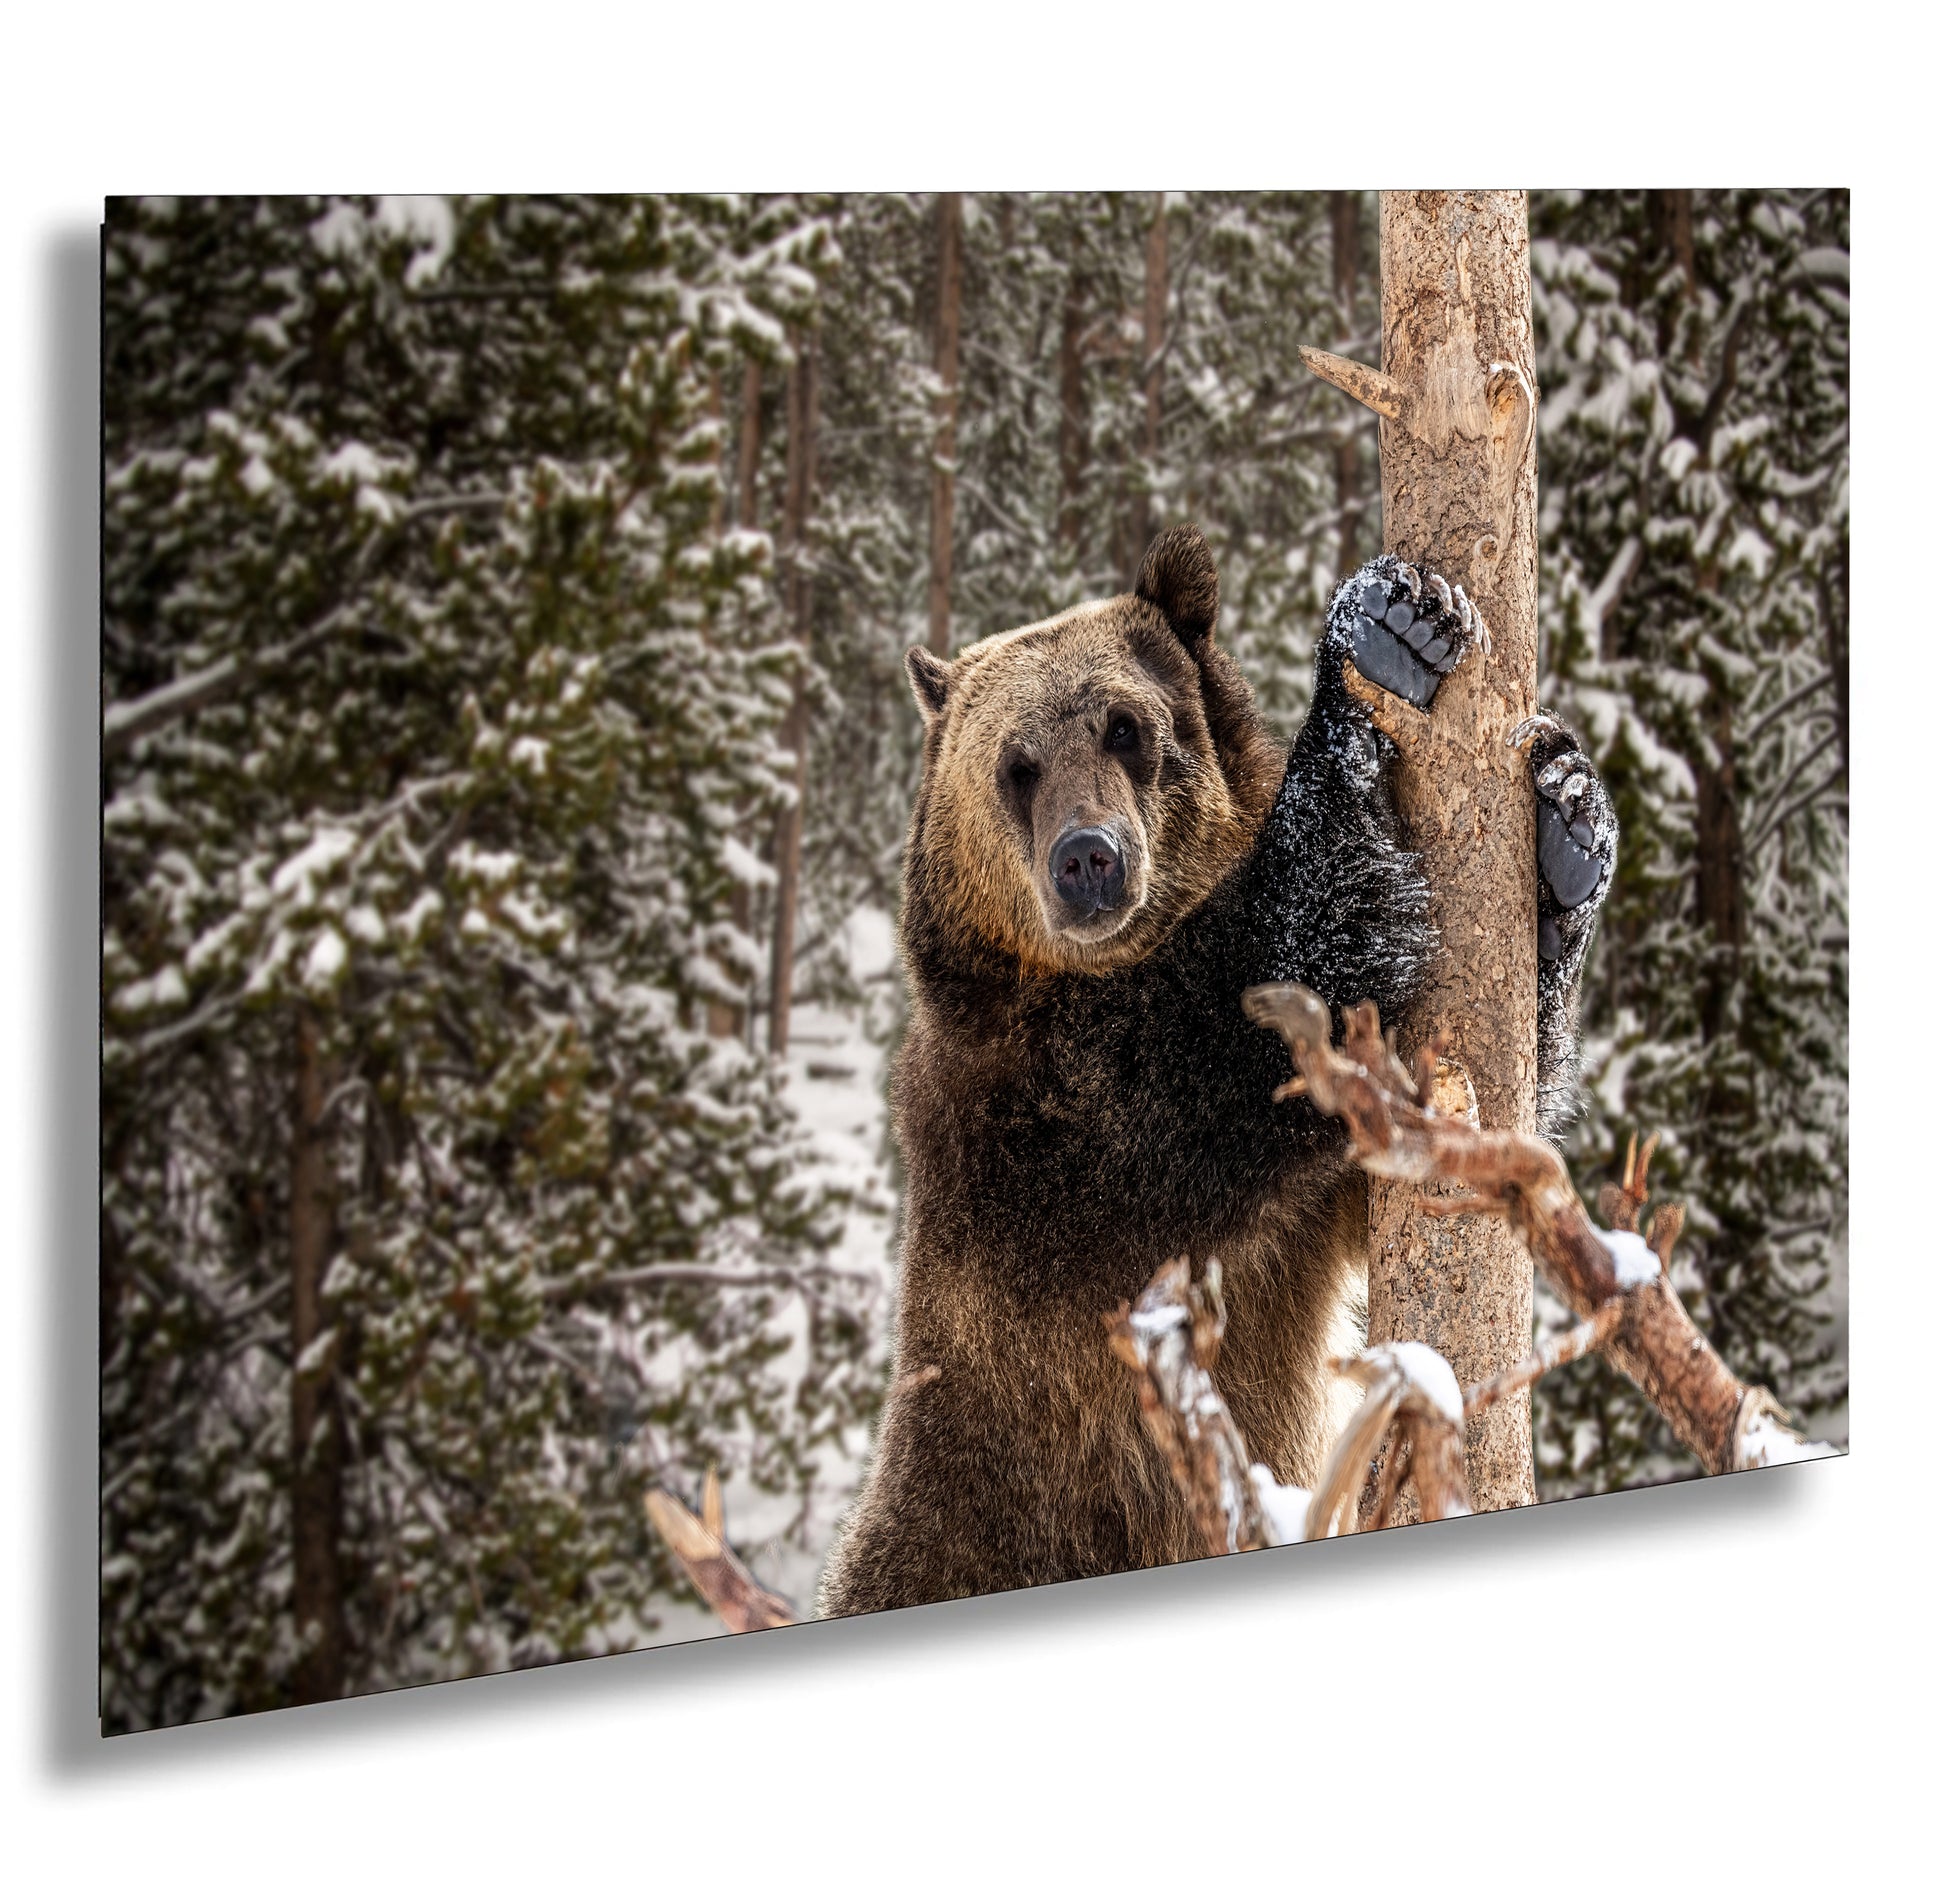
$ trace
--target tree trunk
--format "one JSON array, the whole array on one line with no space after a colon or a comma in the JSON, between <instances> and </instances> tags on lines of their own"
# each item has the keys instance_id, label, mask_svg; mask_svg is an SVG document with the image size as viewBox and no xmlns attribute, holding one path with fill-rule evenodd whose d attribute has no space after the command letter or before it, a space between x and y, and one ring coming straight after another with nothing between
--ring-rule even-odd
<instances>
[{"instance_id":1,"label":"tree trunk","mask_svg":"<svg viewBox=\"0 0 1946 1883\"><path fill-rule=\"evenodd\" d=\"M1083 337L1086 314L1085 288L1079 272L1070 273L1063 310L1059 358L1060 421L1059 426L1060 499L1057 540L1064 555L1078 559L1080 549L1082 482L1085 469L1087 444L1083 373Z\"/></svg>"},{"instance_id":2,"label":"tree trunk","mask_svg":"<svg viewBox=\"0 0 1946 1883\"><path fill-rule=\"evenodd\" d=\"M1357 192L1331 192L1330 203L1334 292L1339 306L1339 339L1349 343L1354 332L1359 250L1359 197ZM1338 572L1340 581L1355 572L1362 562L1358 552L1357 525L1362 504L1357 487L1359 447L1356 427L1349 425L1336 446L1335 461L1339 543Z\"/></svg>"},{"instance_id":3,"label":"tree trunk","mask_svg":"<svg viewBox=\"0 0 1946 1883\"><path fill-rule=\"evenodd\" d=\"M935 369L939 382L932 464L930 566L928 594L929 646L942 659L949 656L954 509L954 468L961 290L962 208L959 192L940 193L937 201L938 291L935 331Z\"/></svg>"},{"instance_id":4,"label":"tree trunk","mask_svg":"<svg viewBox=\"0 0 1946 1883\"><path fill-rule=\"evenodd\" d=\"M1713 688L1708 704L1710 749L1696 769L1696 889L1698 917L1714 943L1714 952L1702 979L1699 1017L1705 1040L1721 1032L1731 992L1738 975L1746 927L1741 828L1734 751L1734 733L1730 700L1720 685Z\"/></svg>"},{"instance_id":5,"label":"tree trunk","mask_svg":"<svg viewBox=\"0 0 1946 1883\"><path fill-rule=\"evenodd\" d=\"M723 434L724 402L721 369L711 366L708 377L708 411L717 428L711 447L712 493L709 531L712 542L721 538L724 512L724 457ZM707 1004L706 1024L709 1035L715 1038L733 1038L741 1031L742 1011L738 1004L712 999ZM747 906L739 919L738 897L747 905L747 890L739 883L731 891L731 917L739 928L747 928Z\"/></svg>"},{"instance_id":6,"label":"tree trunk","mask_svg":"<svg viewBox=\"0 0 1946 1883\"><path fill-rule=\"evenodd\" d=\"M787 614L804 657L808 661L811 636L811 584L808 563L807 529L814 487L817 413L817 335L815 327L805 330L787 377L787 468L785 555ZM805 675L800 668L783 737L794 759L793 801L778 815L772 859L776 870L768 1042L771 1054L780 1056L788 1046L805 793L808 773L808 699Z\"/></svg>"},{"instance_id":7,"label":"tree trunk","mask_svg":"<svg viewBox=\"0 0 1946 1883\"><path fill-rule=\"evenodd\" d=\"M1485 1128L1533 1132L1536 1120L1536 891L1534 799L1525 759L1508 735L1534 709L1537 685L1534 368L1525 192L1382 192L1381 200L1382 373L1313 355L1314 368L1378 410L1385 547L1467 588L1491 630L1491 655L1477 649L1442 685L1431 714L1392 713L1399 744L1394 793L1411 842L1424 855L1441 942L1419 1010L1401 1018L1406 1049L1443 1033L1446 1061L1467 1076ZM1524 1356L1532 1345L1532 1266L1504 1221L1424 1215L1414 1186L1374 1179L1370 1209L1370 1340L1422 1340L1447 1356L1461 1382L1482 1380ZM1475 1510L1532 1502L1534 1487L1528 1395L1523 1389L1468 1421L1467 1482Z\"/></svg>"},{"instance_id":8,"label":"tree trunk","mask_svg":"<svg viewBox=\"0 0 1946 1883\"><path fill-rule=\"evenodd\" d=\"M758 483L762 438L762 367L754 356L746 360L743 378L737 464L737 527L752 532L759 527ZM757 933L755 900L750 885L739 880L731 890L731 922L746 937ZM746 1034L755 1025L755 999L746 1003L739 1020ZM741 826L741 833L754 850L762 846L747 822Z\"/></svg>"},{"instance_id":9,"label":"tree trunk","mask_svg":"<svg viewBox=\"0 0 1946 1883\"><path fill-rule=\"evenodd\" d=\"M1130 587L1134 585L1148 543L1154 531L1153 484L1159 466L1163 371L1168 285L1168 236L1166 216L1167 192L1157 192L1146 247L1143 337L1144 424L1141 471L1130 514L1128 563Z\"/></svg>"},{"instance_id":10,"label":"tree trunk","mask_svg":"<svg viewBox=\"0 0 1946 1883\"><path fill-rule=\"evenodd\" d=\"M757 526L757 490L761 440L762 367L753 356L746 360L741 405L738 465L738 494L737 523L742 530L754 530Z\"/></svg>"},{"instance_id":11,"label":"tree trunk","mask_svg":"<svg viewBox=\"0 0 1946 1883\"><path fill-rule=\"evenodd\" d=\"M293 1567L293 1618L300 1648L291 1690L295 1704L343 1697L345 1682L345 1631L339 1553L341 1528L343 1435L335 1384L335 1356L318 1357L313 1348L330 1325L322 1290L333 1238L333 1209L323 1116L325 1079L315 1021L301 1013L296 1026L296 1066L293 1096L290 1215L292 1384L291 1391Z\"/></svg>"}]
</instances>

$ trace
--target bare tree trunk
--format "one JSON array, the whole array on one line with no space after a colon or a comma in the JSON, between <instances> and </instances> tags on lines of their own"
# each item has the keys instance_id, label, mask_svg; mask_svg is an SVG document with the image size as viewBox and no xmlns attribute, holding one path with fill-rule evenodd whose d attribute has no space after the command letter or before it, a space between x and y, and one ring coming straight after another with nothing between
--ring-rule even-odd
<instances>
[{"instance_id":1,"label":"bare tree trunk","mask_svg":"<svg viewBox=\"0 0 1946 1883\"><path fill-rule=\"evenodd\" d=\"M1713 750L1696 769L1696 890L1698 915L1716 947L1703 981L1700 1020L1706 1040L1720 1032L1739 967L1746 926L1742 842L1730 700L1720 689L1713 689L1708 705Z\"/></svg>"},{"instance_id":2,"label":"bare tree trunk","mask_svg":"<svg viewBox=\"0 0 1946 1883\"><path fill-rule=\"evenodd\" d=\"M1350 342L1354 331L1359 252L1359 195L1355 192L1331 192L1330 203L1334 292L1339 306L1339 341ZM1359 450L1356 428L1348 427L1336 446L1335 461L1339 543L1338 574L1342 581L1360 566L1357 528L1362 500L1357 484Z\"/></svg>"},{"instance_id":3,"label":"bare tree trunk","mask_svg":"<svg viewBox=\"0 0 1946 1883\"><path fill-rule=\"evenodd\" d=\"M1064 554L1078 559L1081 533L1081 487L1086 464L1087 439L1083 373L1083 337L1086 313L1085 286L1078 270L1070 274L1063 310L1059 358L1060 423L1059 428L1060 502L1057 539Z\"/></svg>"},{"instance_id":4,"label":"bare tree trunk","mask_svg":"<svg viewBox=\"0 0 1946 1883\"><path fill-rule=\"evenodd\" d=\"M756 358L746 359L741 406L738 465L738 494L737 523L740 528L751 531L757 527L757 490L761 437L762 367Z\"/></svg>"},{"instance_id":5,"label":"bare tree trunk","mask_svg":"<svg viewBox=\"0 0 1946 1883\"><path fill-rule=\"evenodd\" d=\"M1849 547L1847 534L1837 545L1838 564L1835 585L1820 571L1818 589L1828 663L1832 677L1841 758L1848 772L1849 764L1849 645L1848 622L1849 584Z\"/></svg>"},{"instance_id":6,"label":"bare tree trunk","mask_svg":"<svg viewBox=\"0 0 1946 1883\"><path fill-rule=\"evenodd\" d=\"M928 594L929 646L942 659L950 653L954 504L954 468L961 290L962 203L958 192L942 192L937 199L938 287L935 334L935 370L941 386L937 404L932 467L930 563Z\"/></svg>"},{"instance_id":7,"label":"bare tree trunk","mask_svg":"<svg viewBox=\"0 0 1946 1883\"><path fill-rule=\"evenodd\" d=\"M817 405L817 331L811 326L804 333L790 367L787 382L787 469L785 556L787 610L797 640L808 660L811 635L811 584L808 563L807 528L815 480ZM805 792L808 773L808 700L805 678L800 669L783 737L794 758L794 793L792 803L778 815L772 856L777 877L774 904L768 1044L772 1055L781 1055L788 1045Z\"/></svg>"},{"instance_id":8,"label":"bare tree trunk","mask_svg":"<svg viewBox=\"0 0 1946 1883\"><path fill-rule=\"evenodd\" d=\"M759 526L758 483L762 441L762 366L755 357L746 359L743 378L737 468L738 491L737 527L754 532ZM751 886L740 880L731 891L731 920L739 932L747 936L757 934L757 911ZM753 998L744 1009L741 1023L746 1034L755 1027L756 1004ZM755 849L754 832L746 823L742 833Z\"/></svg>"},{"instance_id":9,"label":"bare tree trunk","mask_svg":"<svg viewBox=\"0 0 1946 1883\"><path fill-rule=\"evenodd\" d=\"M1410 411L1380 429L1384 540L1390 551L1466 583L1491 632L1491 656L1463 662L1442 688L1417 747L1400 754L1397 801L1432 878L1432 915L1444 939L1410 1032L1419 1041L1446 1034L1445 1056L1470 1078L1483 1128L1532 1132L1536 1125L1537 899L1534 798L1525 758L1507 736L1536 707L1536 419L1526 192L1517 191L1381 193L1382 370L1414 391ZM1376 1181L1371 1197L1371 1340L1423 1340L1445 1354L1462 1380L1486 1378L1520 1359L1532 1346L1532 1264L1506 1223L1492 1218L1438 1218L1420 1213L1413 1185ZM1528 1393L1518 1392L1468 1423L1467 1475L1475 1510L1529 1503L1535 1498Z\"/></svg>"},{"instance_id":10,"label":"bare tree trunk","mask_svg":"<svg viewBox=\"0 0 1946 1883\"><path fill-rule=\"evenodd\" d=\"M322 1290L333 1238L333 1207L323 1118L325 1082L315 1021L301 1012L296 1025L296 1064L293 1097L290 1213L292 1386L291 1391L293 1567L293 1618L300 1648L291 1688L295 1704L342 1697L345 1684L345 1631L339 1555L342 1515L343 1436L335 1385L335 1353L319 1353L317 1343L330 1329Z\"/></svg>"},{"instance_id":11,"label":"bare tree trunk","mask_svg":"<svg viewBox=\"0 0 1946 1883\"><path fill-rule=\"evenodd\" d=\"M1168 278L1167 192L1157 192L1146 247L1145 265L1143 370L1144 396L1143 468L1131 504L1128 553L1129 584L1132 588L1155 525L1152 500L1152 484L1159 465L1164 346L1166 326Z\"/></svg>"},{"instance_id":12,"label":"bare tree trunk","mask_svg":"<svg viewBox=\"0 0 1946 1883\"><path fill-rule=\"evenodd\" d=\"M708 412L718 427L711 447L712 493L709 532L712 542L721 538L724 515L724 452L722 432L724 402L721 369L711 366L708 378ZM712 999L707 1004L706 1022L708 1034L714 1038L734 1038L741 1030L742 1012L738 1004ZM739 883L731 891L732 919L740 927L747 927L747 908L741 921L737 921L736 901L740 895L747 905L747 891Z\"/></svg>"},{"instance_id":13,"label":"bare tree trunk","mask_svg":"<svg viewBox=\"0 0 1946 1883\"><path fill-rule=\"evenodd\" d=\"M1443 1035L1448 1063L1467 1078L1485 1128L1531 1132L1536 1125L1536 888L1534 799L1525 759L1508 735L1534 708L1537 688L1534 361L1525 191L1380 193L1382 371L1307 351L1313 369L1379 412L1385 547L1466 587L1487 621L1491 643L1448 677L1430 714L1385 710L1398 747L1395 800L1431 882L1431 912L1443 938L1418 1012L1404 1018L1409 1046ZM1460 1380L1480 1380L1515 1363L1531 1349L1532 1264L1503 1222L1424 1215L1413 1185L1374 1179L1370 1210L1370 1336L1373 1342L1419 1340L1446 1354ZM1467 1476L1475 1510L1533 1501L1534 1488L1528 1394L1522 1389L1468 1420Z\"/></svg>"}]
</instances>

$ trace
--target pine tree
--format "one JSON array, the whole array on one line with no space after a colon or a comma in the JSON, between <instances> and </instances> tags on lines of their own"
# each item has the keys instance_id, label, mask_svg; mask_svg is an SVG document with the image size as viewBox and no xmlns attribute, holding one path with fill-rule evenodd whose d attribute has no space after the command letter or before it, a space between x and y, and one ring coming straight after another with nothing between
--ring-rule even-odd
<instances>
[{"instance_id":1,"label":"pine tree","mask_svg":"<svg viewBox=\"0 0 1946 1883\"><path fill-rule=\"evenodd\" d=\"M107 228L103 1162L103 1718L122 1728L599 1651L647 1640L680 1581L642 1516L642 1488L716 1466L791 1512L869 1415L875 1388L873 1300L818 1261L860 1199L809 1154L764 1060L705 1026L711 999L743 999L758 962L727 914L757 868L738 832L784 795L776 738L800 657L779 630L761 535L715 530L721 449L710 376L779 353L784 323L810 303L825 230L792 210L711 199L369 202L118 202Z\"/></svg>"},{"instance_id":2,"label":"pine tree","mask_svg":"<svg viewBox=\"0 0 1946 1883\"><path fill-rule=\"evenodd\" d=\"M1844 191L1660 191L1535 197L1535 312L1542 384L1543 620L1547 700L1592 739L1623 824L1622 860L1584 995L1589 1112L1575 1143L1577 1174L1591 1196L1632 1130L1660 1130L1659 1189L1689 1209L1676 1275L1701 1326L1735 1371L1764 1383L1796 1412L1842 1422L1846 1360L1832 1315L1842 1296L1847 1227L1847 940L1848 200ZM1538 1392L1543 1494L1600 1489L1695 1469L1638 1398L1586 1361Z\"/></svg>"}]
</instances>

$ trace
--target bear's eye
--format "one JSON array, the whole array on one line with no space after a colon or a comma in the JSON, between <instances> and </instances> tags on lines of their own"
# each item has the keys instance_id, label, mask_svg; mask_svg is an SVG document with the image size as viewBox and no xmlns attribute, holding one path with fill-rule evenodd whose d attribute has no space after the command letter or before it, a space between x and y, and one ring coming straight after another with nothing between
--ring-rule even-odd
<instances>
[{"instance_id":1,"label":"bear's eye","mask_svg":"<svg viewBox=\"0 0 1946 1883\"><path fill-rule=\"evenodd\" d=\"M1132 752L1139 747L1140 739L1139 730L1134 719L1125 714L1117 714L1110 721L1105 740L1105 749L1111 752Z\"/></svg>"},{"instance_id":2,"label":"bear's eye","mask_svg":"<svg viewBox=\"0 0 1946 1883\"><path fill-rule=\"evenodd\" d=\"M1015 821L1031 832L1033 795L1040 778L1040 768L1025 754L1017 752L1004 757L999 774L1003 800L1008 811Z\"/></svg>"}]
</instances>

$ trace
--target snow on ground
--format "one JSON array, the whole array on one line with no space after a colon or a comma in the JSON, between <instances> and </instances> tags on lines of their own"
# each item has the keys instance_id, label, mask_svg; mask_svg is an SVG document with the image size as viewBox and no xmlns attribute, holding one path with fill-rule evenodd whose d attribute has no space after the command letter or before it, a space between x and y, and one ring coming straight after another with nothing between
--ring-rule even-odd
<instances>
[{"instance_id":1,"label":"snow on ground","mask_svg":"<svg viewBox=\"0 0 1946 1883\"><path fill-rule=\"evenodd\" d=\"M864 1191L880 1207L851 1211L841 1240L826 1258L831 1266L870 1275L877 1291L874 1307L882 1358L893 1306L895 1200L886 1157L885 1047L872 1037L866 1014L807 1002L793 1006L785 1089L820 1160ZM779 1540L799 1512L796 1498L769 1495L735 1479L724 1487L727 1538L760 1581L786 1598L805 1619L814 1612L817 1579L839 1520L855 1493L869 1456L870 1431L861 1424L840 1447L826 1447L809 1513L808 1546ZM898 973L892 923L882 911L862 908L851 917L844 935L852 978L875 996L869 1005L877 1013L887 1004L876 997ZM720 1623L692 1606L668 1604L658 1606L657 1644L722 1634Z\"/></svg>"}]
</instances>

